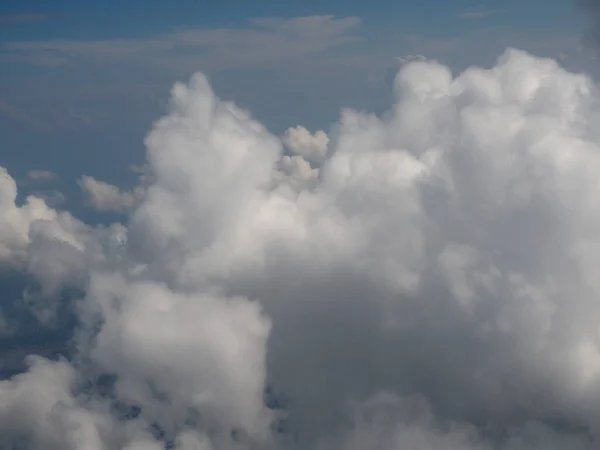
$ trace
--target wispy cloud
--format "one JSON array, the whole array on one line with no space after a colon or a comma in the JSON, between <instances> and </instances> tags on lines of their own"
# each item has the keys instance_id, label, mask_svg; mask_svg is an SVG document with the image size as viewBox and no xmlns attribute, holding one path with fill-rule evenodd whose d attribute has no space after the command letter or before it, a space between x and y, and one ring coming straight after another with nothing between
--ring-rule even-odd
<instances>
[{"instance_id":1,"label":"wispy cloud","mask_svg":"<svg viewBox=\"0 0 600 450\"><path fill-rule=\"evenodd\" d=\"M31 180L38 181L46 181L53 180L56 176L57 175L53 172L48 170L31 170L27 173L27 177Z\"/></svg>"},{"instance_id":2,"label":"wispy cloud","mask_svg":"<svg viewBox=\"0 0 600 450\"><path fill-rule=\"evenodd\" d=\"M25 41L10 42L0 46L0 61L20 61L40 65L57 65L76 61L115 62L140 61L173 67L192 66L201 70L245 67L268 62L295 59L361 40L361 38L350 32L361 22L357 17L336 18L332 14L289 19L273 18L254 18L242 27L190 29L154 37L130 39Z\"/></svg>"},{"instance_id":3,"label":"wispy cloud","mask_svg":"<svg viewBox=\"0 0 600 450\"><path fill-rule=\"evenodd\" d=\"M492 16L514 12L519 11L519 9L512 8L500 9L491 9L481 6L466 9L459 13L457 16L462 19L467 20L473 20L486 18Z\"/></svg>"},{"instance_id":4,"label":"wispy cloud","mask_svg":"<svg viewBox=\"0 0 600 450\"><path fill-rule=\"evenodd\" d=\"M0 14L0 26L5 25L14 25L41 22L49 20L55 16L51 14L45 13L10 13L6 14Z\"/></svg>"}]
</instances>

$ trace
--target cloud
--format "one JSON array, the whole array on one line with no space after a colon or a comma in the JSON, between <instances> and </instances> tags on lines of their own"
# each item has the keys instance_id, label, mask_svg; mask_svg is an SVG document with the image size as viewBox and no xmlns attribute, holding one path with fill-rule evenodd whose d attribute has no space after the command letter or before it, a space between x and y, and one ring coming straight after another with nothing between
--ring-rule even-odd
<instances>
[{"instance_id":1,"label":"cloud","mask_svg":"<svg viewBox=\"0 0 600 450\"><path fill-rule=\"evenodd\" d=\"M61 192L57 190L52 190L48 191L36 192L32 195L42 199L49 207L54 208L58 207L60 205L64 204L66 200L66 196Z\"/></svg>"},{"instance_id":2,"label":"cloud","mask_svg":"<svg viewBox=\"0 0 600 450\"><path fill-rule=\"evenodd\" d=\"M0 47L0 59L6 61L20 61L42 65L56 65L80 61L129 63L133 61L175 68L211 70L255 66L276 61L289 61L320 53L328 49L356 42L361 39L350 32L361 22L355 17L337 18L331 15L322 15L289 19L271 18L258 18L250 20L248 24L239 28L187 29L156 37L87 41L65 40L41 41L17 41L4 43Z\"/></svg>"},{"instance_id":3,"label":"cloud","mask_svg":"<svg viewBox=\"0 0 600 450\"><path fill-rule=\"evenodd\" d=\"M51 171L47 170L32 170L28 171L27 176L30 180L37 181L47 181L52 180L56 178L56 174Z\"/></svg>"},{"instance_id":4,"label":"cloud","mask_svg":"<svg viewBox=\"0 0 600 450\"><path fill-rule=\"evenodd\" d=\"M552 60L534 57L522 51L507 50L491 69L472 67L454 77L449 68L435 61L417 59L403 64L394 82L394 106L383 116L346 110L325 137L297 127L282 138L272 135L246 111L217 98L203 74L174 86L168 115L155 123L146 140L149 179L146 193L132 209L126 226L95 229L34 199L17 206L15 182L5 173L0 184L2 240L5 258L21 258L23 268L49 285L76 283L84 293L74 304L79 324L73 340L76 356L70 361L31 358L29 371L0 383L0 431L2 442L34 448L280 448L298 449L421 448L462 450L595 449L599 442L600 361L598 255L600 136L598 132L598 90L589 77L568 72ZM313 155L315 146L322 161L314 166L303 157Z\"/></svg>"},{"instance_id":5,"label":"cloud","mask_svg":"<svg viewBox=\"0 0 600 450\"><path fill-rule=\"evenodd\" d=\"M305 128L301 126L287 129L282 139L283 143L291 152L300 156L305 159L318 165L324 161L326 156L329 139L327 135L324 131L320 130L313 135Z\"/></svg>"},{"instance_id":6,"label":"cloud","mask_svg":"<svg viewBox=\"0 0 600 450\"><path fill-rule=\"evenodd\" d=\"M106 228L90 227L76 219L69 212L52 209L41 196L29 195L21 205L17 201L17 184L4 168L0 168L0 244L0 270L20 271L37 281L23 292L23 299L42 322L52 323L61 305L62 297L59 295L64 288L79 289L86 285L90 263L101 263L106 257L104 248L111 245L111 235L120 233L121 228L118 223ZM54 202L62 198L56 194L49 199Z\"/></svg>"},{"instance_id":7,"label":"cloud","mask_svg":"<svg viewBox=\"0 0 600 450\"><path fill-rule=\"evenodd\" d=\"M468 8L459 13L458 17L462 19L469 20L483 19L491 16L513 12L518 12L518 9L492 9L486 8L481 6L481 7Z\"/></svg>"},{"instance_id":8,"label":"cloud","mask_svg":"<svg viewBox=\"0 0 600 450\"><path fill-rule=\"evenodd\" d=\"M0 202L3 212L0 223L2 230L0 244L0 261L4 261L8 262L22 259L25 250L29 241L29 231L34 222L38 220L54 220L57 216L56 212L48 208L44 202L37 198L33 197L28 198L25 205L19 206L15 203L17 192L17 186L15 181L10 177L5 169L0 169Z\"/></svg>"},{"instance_id":9,"label":"cloud","mask_svg":"<svg viewBox=\"0 0 600 450\"><path fill-rule=\"evenodd\" d=\"M121 191L118 187L105 182L99 181L90 176L83 175L78 182L80 187L86 195L88 204L95 209L99 211L125 212L131 210L137 203L144 193L143 187L137 188L130 192L125 191Z\"/></svg>"}]
</instances>

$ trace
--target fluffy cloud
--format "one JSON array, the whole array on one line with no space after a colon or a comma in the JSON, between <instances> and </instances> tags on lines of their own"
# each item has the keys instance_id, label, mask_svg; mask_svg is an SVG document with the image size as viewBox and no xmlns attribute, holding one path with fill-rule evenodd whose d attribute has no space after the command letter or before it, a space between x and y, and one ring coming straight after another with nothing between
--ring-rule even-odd
<instances>
[{"instance_id":1,"label":"fluffy cloud","mask_svg":"<svg viewBox=\"0 0 600 450\"><path fill-rule=\"evenodd\" d=\"M43 199L35 196L29 196L22 205L17 204L17 184L4 168L0 168L0 205L2 212L0 219L0 264L16 267L28 266L34 260L39 258L44 252L39 252L32 248L46 245L67 246L77 251L83 251L85 245L83 241L87 227L68 213L56 211L48 206Z\"/></svg>"},{"instance_id":2,"label":"fluffy cloud","mask_svg":"<svg viewBox=\"0 0 600 450\"><path fill-rule=\"evenodd\" d=\"M66 362L52 362L33 356L29 362L29 371L0 384L0 432L3 437L3 445L9 445L9 448L44 448L51 449L72 448L82 448L103 449L98 430L95 425L94 413L81 407L71 393L76 379L73 368Z\"/></svg>"},{"instance_id":3,"label":"fluffy cloud","mask_svg":"<svg viewBox=\"0 0 600 450\"><path fill-rule=\"evenodd\" d=\"M325 160L329 139L327 135L324 131L320 130L313 135L305 128L301 126L287 129L282 139L287 148L294 154L298 155L315 164L320 164Z\"/></svg>"},{"instance_id":4,"label":"fluffy cloud","mask_svg":"<svg viewBox=\"0 0 600 450\"><path fill-rule=\"evenodd\" d=\"M93 177L84 175L78 180L78 184L85 194L88 204L95 209L99 211L126 212L132 209L144 194L143 188L139 187L130 192L128 191L123 191L118 187L102 181L97 180Z\"/></svg>"},{"instance_id":5,"label":"fluffy cloud","mask_svg":"<svg viewBox=\"0 0 600 450\"><path fill-rule=\"evenodd\" d=\"M0 208L3 212L0 216L0 269L11 271L20 271L35 280L35 284L28 287L22 297L43 322L52 322L60 305L60 299L56 297L65 288L81 289L86 285L89 274L89 266L105 263L114 235L121 233L123 227L117 223L105 228L89 227L66 212L53 209L39 196L28 196L22 204L17 203L17 184L4 168L0 168ZM2 323L7 323L5 317Z\"/></svg>"},{"instance_id":6,"label":"fluffy cloud","mask_svg":"<svg viewBox=\"0 0 600 450\"><path fill-rule=\"evenodd\" d=\"M382 117L346 110L329 135L296 127L279 140L240 109L215 97L204 75L173 87L170 113L156 123L146 140L149 186L130 214L127 228L93 229L35 199L17 206L15 182L4 173L0 191L3 260L18 260L48 286L78 266L85 296L74 304L80 321L73 343L78 352L71 362L33 359L28 372L0 383L0 431L4 442L36 448L249 448L390 449L417 448L462 450L589 449L599 444L600 358L598 255L600 138L597 89L587 76L566 72L556 62L509 49L492 69L470 68L454 78L448 68L434 61L416 60L405 63L395 80L395 106Z\"/></svg>"}]
</instances>

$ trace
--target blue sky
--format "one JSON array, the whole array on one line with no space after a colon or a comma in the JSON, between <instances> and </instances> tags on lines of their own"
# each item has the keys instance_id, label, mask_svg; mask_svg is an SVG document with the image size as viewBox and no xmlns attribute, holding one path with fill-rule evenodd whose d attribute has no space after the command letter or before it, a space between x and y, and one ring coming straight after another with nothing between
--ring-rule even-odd
<instances>
[{"instance_id":1,"label":"blue sky","mask_svg":"<svg viewBox=\"0 0 600 450\"><path fill-rule=\"evenodd\" d=\"M26 15L47 15L55 20L38 21L34 27L14 27L10 30L3 30L3 38L57 38L61 37L86 39L139 36L167 32L178 27L220 27L242 22L253 17L292 17L329 14L360 17L371 27L401 27L410 33L426 30L430 34L464 30L465 24L459 20L466 11L482 11L481 19L486 18L490 22L507 26L546 27L557 27L567 30L576 19L571 3L563 0L531 0L524 2L516 0L477 2L466 0L443 1L439 0L407 1L394 2L388 1L369 2L352 0L347 1L331 0L292 2L230 0L218 2L179 0L176 7L170 2L159 0L121 2L116 0L108 0L101 2L83 2L72 0L58 0L50 3L42 0L24 2L16 0L3 1L1 8L3 14ZM540 20L531 21L531 14L538 16Z\"/></svg>"},{"instance_id":2,"label":"blue sky","mask_svg":"<svg viewBox=\"0 0 600 450\"><path fill-rule=\"evenodd\" d=\"M330 0L291 2L229 0L220 2L182 0L175 4L160 0L84 2L71 0L49 2L5 0L0 7L0 131L4 137L1 163L21 180L29 169L48 169L58 174L53 184L39 189L62 189L71 208L80 201L74 180L83 173L117 183L133 182L134 176L127 168L143 159L143 137L153 121L164 112L170 86L177 80L186 80L195 71L207 72L217 93L249 109L276 134L296 124L325 129L337 118L341 106L382 112L391 101L390 88L399 57L416 53L439 59L457 70L471 64L491 64L506 46L520 47L543 56L560 57L573 66L585 66L591 57L578 51L585 20L569 0L544 0L488 2L426 0L417 2L363 1Z\"/></svg>"}]
</instances>

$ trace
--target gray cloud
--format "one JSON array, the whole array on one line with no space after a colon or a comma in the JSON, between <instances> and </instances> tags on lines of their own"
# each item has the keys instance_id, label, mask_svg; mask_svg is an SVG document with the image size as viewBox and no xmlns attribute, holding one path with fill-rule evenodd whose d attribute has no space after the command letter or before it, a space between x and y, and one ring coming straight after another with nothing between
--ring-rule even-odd
<instances>
[{"instance_id":1,"label":"gray cloud","mask_svg":"<svg viewBox=\"0 0 600 450\"><path fill-rule=\"evenodd\" d=\"M137 188L132 191L123 191L116 186L95 179L89 176L82 176L78 182L79 186L85 194L88 205L99 211L126 212L130 210L136 205L143 195L144 191L142 187Z\"/></svg>"},{"instance_id":2,"label":"gray cloud","mask_svg":"<svg viewBox=\"0 0 600 450\"><path fill-rule=\"evenodd\" d=\"M27 176L30 180L37 181L48 181L53 180L56 176L56 174L51 171L45 170L32 170L28 171Z\"/></svg>"}]
</instances>

